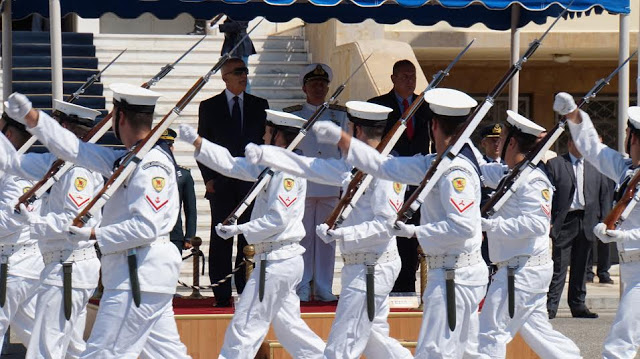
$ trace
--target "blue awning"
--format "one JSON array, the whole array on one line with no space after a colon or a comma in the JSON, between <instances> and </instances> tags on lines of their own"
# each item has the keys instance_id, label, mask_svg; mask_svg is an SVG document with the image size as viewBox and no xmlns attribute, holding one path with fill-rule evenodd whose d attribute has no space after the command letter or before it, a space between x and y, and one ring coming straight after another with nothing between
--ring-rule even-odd
<instances>
[{"instance_id":1,"label":"blue awning","mask_svg":"<svg viewBox=\"0 0 640 359\"><path fill-rule=\"evenodd\" d=\"M563 0L559 1L533 0L512 1L508 0L438 0L398 0L394 1L364 0L229 0L222 1L194 0L149 0L145 1L133 0L61 0L61 14L75 13L84 18L97 18L106 13L112 13L122 18L134 19L145 13L150 13L161 19L172 19L183 13L191 14L194 18L210 19L221 12L237 20L250 20L260 15L273 22L284 22L298 17L307 23L320 23L334 18L344 23L359 23L367 19L372 19L379 23L392 24L404 20L408 20L417 25L433 25L444 20L454 27L468 27L479 22L494 30L508 30L511 26L511 6L518 3L523 9L520 16L519 28L531 22L542 24L550 17L555 17L567 6L570 10L570 17L606 12L614 14L626 14L630 12L630 0ZM48 17L49 7L48 0L12 0L13 19L24 18L33 12Z\"/></svg>"}]
</instances>

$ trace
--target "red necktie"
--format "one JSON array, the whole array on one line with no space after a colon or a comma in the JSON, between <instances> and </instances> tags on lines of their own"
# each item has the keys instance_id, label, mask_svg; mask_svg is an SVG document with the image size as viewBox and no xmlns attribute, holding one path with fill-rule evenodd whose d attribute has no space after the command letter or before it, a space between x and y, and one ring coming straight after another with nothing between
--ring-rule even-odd
<instances>
[{"instance_id":1,"label":"red necktie","mask_svg":"<svg viewBox=\"0 0 640 359\"><path fill-rule=\"evenodd\" d=\"M407 136L409 140L412 140L414 133L414 129L413 118L409 118L406 123L407 128L406 129ZM405 113L409 107L409 104L407 99L403 99L402 106L403 104L403 113Z\"/></svg>"}]
</instances>

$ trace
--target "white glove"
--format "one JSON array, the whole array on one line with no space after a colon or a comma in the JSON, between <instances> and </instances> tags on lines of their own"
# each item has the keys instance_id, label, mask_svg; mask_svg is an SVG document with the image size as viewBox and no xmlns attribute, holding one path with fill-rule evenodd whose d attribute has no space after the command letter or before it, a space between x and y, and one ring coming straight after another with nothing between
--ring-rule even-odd
<instances>
[{"instance_id":1,"label":"white glove","mask_svg":"<svg viewBox=\"0 0 640 359\"><path fill-rule=\"evenodd\" d=\"M572 96L565 92L559 92L555 97L553 106L553 110L562 116L566 115L572 112L578 108Z\"/></svg>"},{"instance_id":2,"label":"white glove","mask_svg":"<svg viewBox=\"0 0 640 359\"><path fill-rule=\"evenodd\" d=\"M481 223L482 231L488 232L486 231L492 231L495 223L496 222L492 219L481 218Z\"/></svg>"},{"instance_id":3,"label":"white glove","mask_svg":"<svg viewBox=\"0 0 640 359\"><path fill-rule=\"evenodd\" d=\"M180 124L179 127L179 139L190 144L193 144L199 136L196 129L188 125L184 124Z\"/></svg>"},{"instance_id":4,"label":"white glove","mask_svg":"<svg viewBox=\"0 0 640 359\"><path fill-rule=\"evenodd\" d=\"M14 219L15 218L19 221L26 224L36 223L39 216L29 211L25 205L24 204L20 204L19 208L19 212L17 212L13 211L14 215ZM12 204L11 209L12 211L14 207L16 206Z\"/></svg>"},{"instance_id":5,"label":"white glove","mask_svg":"<svg viewBox=\"0 0 640 359\"><path fill-rule=\"evenodd\" d=\"M332 233L333 231L329 229L329 226L325 223L323 223L317 226L316 227L316 233L322 240L324 243L328 244L335 240Z\"/></svg>"},{"instance_id":6,"label":"white glove","mask_svg":"<svg viewBox=\"0 0 640 359\"><path fill-rule=\"evenodd\" d=\"M262 156L263 151L261 147L262 146L257 145L253 143L248 143L245 148L245 157L249 163L254 164L258 164Z\"/></svg>"},{"instance_id":7,"label":"white glove","mask_svg":"<svg viewBox=\"0 0 640 359\"><path fill-rule=\"evenodd\" d=\"M334 123L330 121L319 121L313 124L313 131L315 132L317 139L319 143L336 144L338 143L342 135L342 130L339 126Z\"/></svg>"},{"instance_id":8,"label":"white glove","mask_svg":"<svg viewBox=\"0 0 640 359\"><path fill-rule=\"evenodd\" d=\"M238 225L223 225L222 223L217 224L215 228L217 235L226 240L238 234L242 233L242 231L239 227Z\"/></svg>"},{"instance_id":9,"label":"white glove","mask_svg":"<svg viewBox=\"0 0 640 359\"><path fill-rule=\"evenodd\" d=\"M73 235L74 235L73 239L80 241L85 240L90 240L91 235L93 228L91 227L78 227L71 225L68 226L68 231Z\"/></svg>"},{"instance_id":10,"label":"white glove","mask_svg":"<svg viewBox=\"0 0 640 359\"><path fill-rule=\"evenodd\" d=\"M24 119L29 112L32 108L32 103L25 95L15 92L9 96L8 100L4 102L5 111L9 117L23 124L27 124Z\"/></svg>"},{"instance_id":11,"label":"white glove","mask_svg":"<svg viewBox=\"0 0 640 359\"><path fill-rule=\"evenodd\" d=\"M621 241L627 239L627 232L619 230L608 230L606 225L603 223L598 223L593 230L594 234L604 243L616 242Z\"/></svg>"},{"instance_id":12,"label":"white glove","mask_svg":"<svg viewBox=\"0 0 640 359\"><path fill-rule=\"evenodd\" d=\"M387 228L390 234L394 236L400 237L413 238L416 234L416 226L411 224L407 224L401 221L397 221L393 222L387 222ZM395 229L397 225L398 229Z\"/></svg>"}]
</instances>

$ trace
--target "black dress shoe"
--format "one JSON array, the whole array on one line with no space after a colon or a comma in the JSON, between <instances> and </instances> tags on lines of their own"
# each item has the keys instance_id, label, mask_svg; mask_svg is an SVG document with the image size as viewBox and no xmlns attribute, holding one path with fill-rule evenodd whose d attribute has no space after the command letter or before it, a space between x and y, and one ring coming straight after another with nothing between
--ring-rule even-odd
<instances>
[{"instance_id":1,"label":"black dress shoe","mask_svg":"<svg viewBox=\"0 0 640 359\"><path fill-rule=\"evenodd\" d=\"M599 281L600 284L613 284L615 283L613 279L609 278L600 278Z\"/></svg>"},{"instance_id":2,"label":"black dress shoe","mask_svg":"<svg viewBox=\"0 0 640 359\"><path fill-rule=\"evenodd\" d=\"M230 307L232 306L230 300L226 299L228 300L223 300L217 301L214 305L214 307L221 308L226 307Z\"/></svg>"},{"instance_id":3,"label":"black dress shoe","mask_svg":"<svg viewBox=\"0 0 640 359\"><path fill-rule=\"evenodd\" d=\"M590 311L588 308L584 308L584 309L576 311L572 310L572 316L575 318L588 318L593 319L598 318L598 314Z\"/></svg>"},{"instance_id":4,"label":"black dress shoe","mask_svg":"<svg viewBox=\"0 0 640 359\"><path fill-rule=\"evenodd\" d=\"M550 310L548 310L548 318L550 319L554 319L556 316L556 311Z\"/></svg>"}]
</instances>

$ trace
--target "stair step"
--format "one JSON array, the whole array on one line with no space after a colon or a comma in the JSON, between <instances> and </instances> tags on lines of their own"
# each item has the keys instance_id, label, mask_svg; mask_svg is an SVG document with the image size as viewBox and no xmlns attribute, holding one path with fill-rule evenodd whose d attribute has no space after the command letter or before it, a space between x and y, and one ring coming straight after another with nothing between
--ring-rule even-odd
<instances>
[{"instance_id":1,"label":"stair step","mask_svg":"<svg viewBox=\"0 0 640 359\"><path fill-rule=\"evenodd\" d=\"M95 36L94 45L101 50L132 48L140 48L175 51L184 48L185 51L198 41L199 37L184 35L139 35L101 34ZM281 36L255 37L251 38L257 53L269 49L300 49L305 50L307 47L306 41L302 38L298 37ZM220 36L211 36L204 40L194 51L198 51L202 47L213 49L219 53L225 37Z\"/></svg>"},{"instance_id":2,"label":"stair step","mask_svg":"<svg viewBox=\"0 0 640 359\"><path fill-rule=\"evenodd\" d=\"M288 87L296 87L301 90L298 73L286 73L276 74L250 74L249 78L252 87L268 87L270 86L277 87L283 86ZM181 75L172 72L152 87L152 90L160 92L164 89L180 88L184 88L186 84L194 84L203 74L196 73ZM110 83L125 82L135 84L142 84L149 80L153 75L144 76L136 74L130 74L132 75L112 73L110 68L107 75L105 72L104 78L108 79ZM223 89L224 83L219 75L213 75L206 86ZM157 67L158 71L161 67Z\"/></svg>"},{"instance_id":3,"label":"stair step","mask_svg":"<svg viewBox=\"0 0 640 359\"><path fill-rule=\"evenodd\" d=\"M13 68L42 67L51 67L51 56L13 56ZM68 57L63 57L62 62L63 67L70 68L83 68L96 69L98 66L98 60L94 57L76 57L66 56Z\"/></svg>"},{"instance_id":4,"label":"stair step","mask_svg":"<svg viewBox=\"0 0 640 359\"><path fill-rule=\"evenodd\" d=\"M26 31L12 31L12 41L14 44L21 43L43 43L50 44L50 32ZM62 35L62 43L70 43L82 45L92 45L93 41L93 33L85 33L63 32Z\"/></svg>"},{"instance_id":5,"label":"stair step","mask_svg":"<svg viewBox=\"0 0 640 359\"><path fill-rule=\"evenodd\" d=\"M13 68L13 81L51 81L51 68ZM94 74L98 73L98 70L86 69L63 68L63 81L86 81L86 79Z\"/></svg>"},{"instance_id":6,"label":"stair step","mask_svg":"<svg viewBox=\"0 0 640 359\"><path fill-rule=\"evenodd\" d=\"M74 103L85 107L103 109L105 108L105 101L104 97L100 96L80 96ZM52 108L52 99L51 94L33 94L28 97L35 108Z\"/></svg>"},{"instance_id":7,"label":"stair step","mask_svg":"<svg viewBox=\"0 0 640 359\"><path fill-rule=\"evenodd\" d=\"M287 74L298 75L308 63L307 61L292 61L278 60L276 61L265 61L258 63L254 63L250 61L248 68L250 77L255 74ZM125 74L135 74L135 76L141 76L148 79L157 74L160 69L167 63L163 62L154 63L153 61L133 62L118 61L109 68L109 77ZM198 75L198 77L205 75L215 64L215 62L205 63L192 63L186 62L178 64L172 71L170 76L189 76ZM98 67L103 68L108 62L100 59Z\"/></svg>"},{"instance_id":8,"label":"stair step","mask_svg":"<svg viewBox=\"0 0 640 359\"><path fill-rule=\"evenodd\" d=\"M13 91L25 94L52 94L52 81L13 81ZM85 90L84 95L103 96L103 83L96 82ZM74 82L63 82L63 93L70 94L78 90L84 83L78 81Z\"/></svg>"},{"instance_id":9,"label":"stair step","mask_svg":"<svg viewBox=\"0 0 640 359\"><path fill-rule=\"evenodd\" d=\"M128 49L116 63L121 64L157 63L162 66L168 63L172 63L182 55L183 51L179 50L157 49ZM281 50L267 50L251 56L248 62L255 63L263 61L289 61L304 62L308 63L311 56L302 49L294 51ZM208 64L212 66L219 60L219 54L217 51L204 49L199 51L195 50L188 55L188 61L183 60L178 66L185 63L194 64ZM118 55L122 50L105 51L101 49L99 52L98 57L105 59L111 59Z\"/></svg>"},{"instance_id":10,"label":"stair step","mask_svg":"<svg viewBox=\"0 0 640 359\"><path fill-rule=\"evenodd\" d=\"M51 48L50 44L26 43L13 44L13 52L14 56L50 56ZM95 46L91 45L62 44L62 56L78 56L95 57Z\"/></svg>"}]
</instances>

